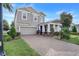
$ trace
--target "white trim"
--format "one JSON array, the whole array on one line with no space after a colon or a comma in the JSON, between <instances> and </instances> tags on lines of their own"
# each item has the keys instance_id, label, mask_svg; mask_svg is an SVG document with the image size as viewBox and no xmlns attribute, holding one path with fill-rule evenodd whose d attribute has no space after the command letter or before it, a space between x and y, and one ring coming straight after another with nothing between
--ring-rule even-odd
<instances>
[{"instance_id":1,"label":"white trim","mask_svg":"<svg viewBox=\"0 0 79 59\"><path fill-rule=\"evenodd\" d=\"M50 24L46 24L48 25L47 32L50 32Z\"/></svg>"},{"instance_id":2,"label":"white trim","mask_svg":"<svg viewBox=\"0 0 79 59\"><path fill-rule=\"evenodd\" d=\"M35 27L38 28L36 26L20 26L23 27Z\"/></svg>"},{"instance_id":3,"label":"white trim","mask_svg":"<svg viewBox=\"0 0 79 59\"><path fill-rule=\"evenodd\" d=\"M19 33L20 31L20 25L19 27Z\"/></svg>"},{"instance_id":4,"label":"white trim","mask_svg":"<svg viewBox=\"0 0 79 59\"><path fill-rule=\"evenodd\" d=\"M15 30L17 26L16 20L17 22L17 12L16 15L14 19L14 20Z\"/></svg>"},{"instance_id":5,"label":"white trim","mask_svg":"<svg viewBox=\"0 0 79 59\"><path fill-rule=\"evenodd\" d=\"M22 18L21 16L22 20L27 20L27 12L26 11L22 11ZM26 19L23 19L23 14L26 14Z\"/></svg>"},{"instance_id":6,"label":"white trim","mask_svg":"<svg viewBox=\"0 0 79 59\"><path fill-rule=\"evenodd\" d=\"M21 12L25 10L19 10L19 9L16 11L21 11Z\"/></svg>"},{"instance_id":7,"label":"white trim","mask_svg":"<svg viewBox=\"0 0 79 59\"><path fill-rule=\"evenodd\" d=\"M43 24L42 27L42 32L45 32L45 28Z\"/></svg>"}]
</instances>

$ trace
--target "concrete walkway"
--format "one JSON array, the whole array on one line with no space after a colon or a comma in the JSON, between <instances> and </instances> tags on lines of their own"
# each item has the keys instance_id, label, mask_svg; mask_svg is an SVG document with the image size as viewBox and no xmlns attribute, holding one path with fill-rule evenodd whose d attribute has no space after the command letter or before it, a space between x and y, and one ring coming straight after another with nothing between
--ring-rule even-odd
<instances>
[{"instance_id":1,"label":"concrete walkway","mask_svg":"<svg viewBox=\"0 0 79 59\"><path fill-rule=\"evenodd\" d=\"M46 37L38 35L30 35L28 36L22 36L23 39L29 44L30 44L31 47L37 51L40 55L45 56L43 55L48 56L75 56L79 55L79 45L77 45L69 43L59 40L57 40L53 37Z\"/></svg>"}]
</instances>

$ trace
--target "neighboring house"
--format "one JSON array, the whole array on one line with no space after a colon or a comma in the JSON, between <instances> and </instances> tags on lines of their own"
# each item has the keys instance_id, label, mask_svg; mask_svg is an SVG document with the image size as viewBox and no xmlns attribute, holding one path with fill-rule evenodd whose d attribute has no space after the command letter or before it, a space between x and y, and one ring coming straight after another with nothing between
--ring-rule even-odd
<instances>
[{"instance_id":1,"label":"neighboring house","mask_svg":"<svg viewBox=\"0 0 79 59\"><path fill-rule=\"evenodd\" d=\"M79 24L78 24L76 26L75 24L78 34L79 32Z\"/></svg>"},{"instance_id":2,"label":"neighboring house","mask_svg":"<svg viewBox=\"0 0 79 59\"><path fill-rule=\"evenodd\" d=\"M38 12L34 9L32 7L28 7L26 8L19 8L16 10L14 22L15 24L16 31L21 33L23 35L36 34L37 30L38 32L39 30L40 34L50 34L52 32L60 32L61 30L62 25L60 21L60 20L57 19L52 21L45 22L44 19L45 21L45 17L46 15L42 12ZM70 29L69 27L70 31L72 31L72 27L73 25L72 23ZM77 27L77 32L79 32L79 24Z\"/></svg>"},{"instance_id":3,"label":"neighboring house","mask_svg":"<svg viewBox=\"0 0 79 59\"><path fill-rule=\"evenodd\" d=\"M37 29L38 25L38 24L43 23L45 19L45 14L41 12L38 12L31 7L26 7L28 8L19 8L16 10L14 22L15 24L16 31L21 33L23 35L32 34L36 34L36 32L38 28Z\"/></svg>"}]
</instances>

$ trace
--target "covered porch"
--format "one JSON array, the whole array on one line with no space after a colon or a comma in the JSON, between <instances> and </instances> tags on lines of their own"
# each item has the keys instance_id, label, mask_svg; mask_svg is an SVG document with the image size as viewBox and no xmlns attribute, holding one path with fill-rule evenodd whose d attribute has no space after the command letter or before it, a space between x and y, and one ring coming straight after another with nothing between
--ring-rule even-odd
<instances>
[{"instance_id":1,"label":"covered porch","mask_svg":"<svg viewBox=\"0 0 79 59\"><path fill-rule=\"evenodd\" d=\"M44 35L48 35L52 34L56 32L60 32L61 28L61 24L59 23L52 23L46 22L48 23L42 23L38 25L38 31L39 33L37 34Z\"/></svg>"}]
</instances>

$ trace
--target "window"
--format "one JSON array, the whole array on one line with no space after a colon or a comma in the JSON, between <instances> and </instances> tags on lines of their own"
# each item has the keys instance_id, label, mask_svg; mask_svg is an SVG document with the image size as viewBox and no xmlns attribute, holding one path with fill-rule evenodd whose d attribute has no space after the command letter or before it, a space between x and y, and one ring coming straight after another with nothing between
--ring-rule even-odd
<instances>
[{"instance_id":1,"label":"window","mask_svg":"<svg viewBox=\"0 0 79 59\"><path fill-rule=\"evenodd\" d=\"M35 22L37 19L38 18L35 18Z\"/></svg>"},{"instance_id":2,"label":"window","mask_svg":"<svg viewBox=\"0 0 79 59\"><path fill-rule=\"evenodd\" d=\"M35 20L36 23L38 20L38 18L36 16L34 20Z\"/></svg>"},{"instance_id":3,"label":"window","mask_svg":"<svg viewBox=\"0 0 79 59\"><path fill-rule=\"evenodd\" d=\"M45 33L47 33L47 31L48 25L44 25L45 29Z\"/></svg>"},{"instance_id":4,"label":"window","mask_svg":"<svg viewBox=\"0 0 79 59\"><path fill-rule=\"evenodd\" d=\"M58 25L55 25L56 28Z\"/></svg>"},{"instance_id":5,"label":"window","mask_svg":"<svg viewBox=\"0 0 79 59\"><path fill-rule=\"evenodd\" d=\"M38 22L38 16L33 16L33 18L34 22Z\"/></svg>"},{"instance_id":6,"label":"window","mask_svg":"<svg viewBox=\"0 0 79 59\"><path fill-rule=\"evenodd\" d=\"M60 28L62 28L62 25L60 25Z\"/></svg>"},{"instance_id":7,"label":"window","mask_svg":"<svg viewBox=\"0 0 79 59\"><path fill-rule=\"evenodd\" d=\"M27 16L26 12L23 12L22 18L24 19L22 20L26 20L26 16Z\"/></svg>"},{"instance_id":8,"label":"window","mask_svg":"<svg viewBox=\"0 0 79 59\"><path fill-rule=\"evenodd\" d=\"M53 24L50 24L50 31L53 32L54 32Z\"/></svg>"}]
</instances>

